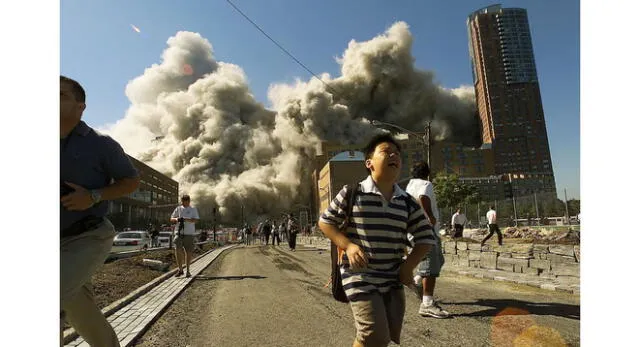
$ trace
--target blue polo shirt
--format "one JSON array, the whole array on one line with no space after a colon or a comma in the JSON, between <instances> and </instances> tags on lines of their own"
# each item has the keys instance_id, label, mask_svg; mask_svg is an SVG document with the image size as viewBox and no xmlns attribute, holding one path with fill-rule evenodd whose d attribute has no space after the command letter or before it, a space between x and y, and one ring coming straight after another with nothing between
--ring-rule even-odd
<instances>
[{"instance_id":1,"label":"blue polo shirt","mask_svg":"<svg viewBox=\"0 0 640 347\"><path fill-rule=\"evenodd\" d=\"M109 185L115 180L138 177L138 173L120 145L109 136L98 133L81 120L78 124L66 138L60 140L60 183L69 182L79 185L87 189L100 189ZM89 216L104 217L108 212L108 201L102 201L83 211L68 211L60 202L60 226L62 230L83 218Z\"/></svg>"}]
</instances>

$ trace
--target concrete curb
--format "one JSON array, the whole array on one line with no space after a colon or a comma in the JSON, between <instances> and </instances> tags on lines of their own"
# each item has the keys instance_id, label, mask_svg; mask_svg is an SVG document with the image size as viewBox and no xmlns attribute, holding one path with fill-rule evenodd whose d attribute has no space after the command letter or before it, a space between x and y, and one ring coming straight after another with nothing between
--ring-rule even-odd
<instances>
[{"instance_id":1,"label":"concrete curb","mask_svg":"<svg viewBox=\"0 0 640 347\"><path fill-rule=\"evenodd\" d=\"M108 317L112 314L141 296L145 294L168 278L174 275L179 270L176 268L168 272L157 277L151 281L135 290L126 296L114 302L101 310L104 316ZM69 328L64 331L63 340L63 344L67 344L78 337L78 335L73 328ZM191 263L193 263L212 252L218 250L214 248L193 259Z\"/></svg>"}]
</instances>

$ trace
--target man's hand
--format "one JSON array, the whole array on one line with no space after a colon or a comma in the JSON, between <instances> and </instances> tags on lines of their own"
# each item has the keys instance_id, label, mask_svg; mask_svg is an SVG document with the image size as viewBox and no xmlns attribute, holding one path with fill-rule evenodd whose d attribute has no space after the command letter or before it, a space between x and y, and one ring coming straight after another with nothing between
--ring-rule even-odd
<instances>
[{"instance_id":1,"label":"man's hand","mask_svg":"<svg viewBox=\"0 0 640 347\"><path fill-rule=\"evenodd\" d=\"M349 262L350 267L355 269L362 268L366 268L368 263L368 259L366 255L363 251L358 245L352 243L347 247L346 251Z\"/></svg>"},{"instance_id":2,"label":"man's hand","mask_svg":"<svg viewBox=\"0 0 640 347\"><path fill-rule=\"evenodd\" d=\"M405 262L403 262L400 267L399 270L399 278L400 282L407 286L411 287L411 286L415 285L413 281L413 268L412 268Z\"/></svg>"},{"instance_id":3,"label":"man's hand","mask_svg":"<svg viewBox=\"0 0 640 347\"><path fill-rule=\"evenodd\" d=\"M65 208L70 211L82 211L87 209L94 205L89 191L83 187L69 182L64 182L75 190L71 193L62 197L61 201L64 207Z\"/></svg>"}]
</instances>

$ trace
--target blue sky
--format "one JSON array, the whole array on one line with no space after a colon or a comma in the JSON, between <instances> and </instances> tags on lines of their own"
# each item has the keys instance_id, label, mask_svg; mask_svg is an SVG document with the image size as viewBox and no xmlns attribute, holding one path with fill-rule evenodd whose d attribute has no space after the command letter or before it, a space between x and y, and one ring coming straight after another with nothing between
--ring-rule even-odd
<instances>
[{"instance_id":1,"label":"blue sky","mask_svg":"<svg viewBox=\"0 0 640 347\"><path fill-rule=\"evenodd\" d=\"M129 102L124 93L127 82L142 74L145 68L159 62L168 38L181 30L198 32L212 43L216 60L237 64L243 68L256 98L268 106L267 93L270 84L309 79L309 74L286 55L242 17L225 0L193 1L140 0L136 1L112 0L61 0L61 73L80 81L88 92L88 107L83 119L96 128L124 118ZM401 20L407 22L414 37L413 54L417 68L435 71L438 80L444 87L453 88L472 83L465 19L470 12L495 3L486 1L459 0L452 2L437 1L327 0L319 1L295 0L231 0L275 39L316 73L328 72L334 77L339 74L339 67L334 58L342 55L350 40L365 41L383 32L393 23ZM558 193L562 198L566 187L569 199L580 197L580 18L579 0L500 1L503 7L524 7L528 12ZM133 31L131 23L141 29L140 33Z\"/></svg>"}]
</instances>

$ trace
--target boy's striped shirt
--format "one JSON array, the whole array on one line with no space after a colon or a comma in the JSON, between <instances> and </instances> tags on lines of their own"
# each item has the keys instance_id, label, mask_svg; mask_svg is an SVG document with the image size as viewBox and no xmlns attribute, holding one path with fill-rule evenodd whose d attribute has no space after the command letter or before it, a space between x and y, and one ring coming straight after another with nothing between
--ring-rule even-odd
<instances>
[{"instance_id":1,"label":"boy's striped shirt","mask_svg":"<svg viewBox=\"0 0 640 347\"><path fill-rule=\"evenodd\" d=\"M371 176L359 183L360 188L354 192L355 196L351 220L346 231L346 236L355 244L361 247L369 259L368 268L355 270L350 268L345 252L341 269L342 282L347 296L351 301L357 300L358 294L377 291L383 293L402 286L398 277L398 272L407 242L407 235L412 234L415 244L435 244L435 238L431 227L424 216L422 209L410 196L395 184L392 200L387 202L375 184ZM336 196L320 218L320 222L338 226L344 221L347 202L345 198L347 185Z\"/></svg>"}]
</instances>

